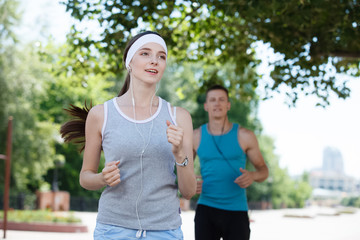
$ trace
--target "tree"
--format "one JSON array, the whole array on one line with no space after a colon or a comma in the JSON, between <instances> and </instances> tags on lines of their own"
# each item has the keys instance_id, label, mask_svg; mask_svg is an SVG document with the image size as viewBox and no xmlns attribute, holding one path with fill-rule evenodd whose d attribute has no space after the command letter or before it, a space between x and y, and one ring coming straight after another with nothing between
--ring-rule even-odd
<instances>
[{"instance_id":1,"label":"tree","mask_svg":"<svg viewBox=\"0 0 360 240\"><path fill-rule=\"evenodd\" d=\"M356 196L352 196L350 197L346 197L341 200L341 204L344 206L349 206L353 207L360 208L360 198L359 196L355 197Z\"/></svg>"},{"instance_id":2,"label":"tree","mask_svg":"<svg viewBox=\"0 0 360 240\"><path fill-rule=\"evenodd\" d=\"M9 95L8 88L9 90L8 82L6 81L7 75L6 69L8 69L8 65L11 64L9 60L11 59L12 52L10 47L13 43L17 41L13 29L19 22L19 15L16 11L18 5L18 1L9 1L1 0L0 3L0 66L0 84L1 88L0 97L0 116L5 116L6 112L6 105ZM3 117L0 122L1 126L6 126L7 121L7 117ZM5 142L6 136L1 130L1 137L0 135L1 142ZM3 153L4 148L1 148Z\"/></svg>"},{"instance_id":3,"label":"tree","mask_svg":"<svg viewBox=\"0 0 360 240\"><path fill-rule=\"evenodd\" d=\"M13 30L13 27L18 25L20 20L20 15L17 11L19 5L19 1L15 0L11 1L12 0L0 0L0 47L17 42L17 38L16 35Z\"/></svg>"},{"instance_id":4,"label":"tree","mask_svg":"<svg viewBox=\"0 0 360 240\"><path fill-rule=\"evenodd\" d=\"M39 45L38 52L44 65L48 67L43 70L53 77L44 83L44 87L46 94L39 97L40 109L38 113L40 119L51 121L57 126L57 130L71 117L66 114L64 109L68 109L72 104L83 108L85 101L87 106L100 104L116 96L119 90L124 77L121 72L118 76L110 72L103 71L106 60L100 59L94 61L81 57L78 51L72 51L68 44L64 44L59 46L49 42L46 46ZM82 188L78 181L82 163L82 155L79 151L81 147L71 143L63 143L57 131L58 140L55 145L56 153L65 159L64 166L58 169L58 182L60 190L68 191L73 196L84 196L99 197L101 191L89 191ZM52 182L54 175L54 168L50 168L44 177L47 182ZM104 160L102 160L99 168L103 168ZM81 68L75 67L82 64Z\"/></svg>"},{"instance_id":5,"label":"tree","mask_svg":"<svg viewBox=\"0 0 360 240\"><path fill-rule=\"evenodd\" d=\"M38 118L37 111L39 108L39 96L44 94L42 86L44 80L49 76L41 70L41 64L38 59L37 53L30 50L31 48L25 46L23 50L15 47L6 49L6 54L1 54L0 58L5 58L1 67L5 84L1 91L1 98L4 102L0 118L2 123L1 130L1 139L6 138L6 124L3 124L9 116L14 116L13 133L13 147L11 172L12 180L12 184L17 189L22 191L28 189L35 190L44 182L42 177L52 165L55 158L55 151L54 147L56 134L56 128L53 123L45 120L41 122ZM1 149L5 148L5 141L1 141Z\"/></svg>"},{"instance_id":6,"label":"tree","mask_svg":"<svg viewBox=\"0 0 360 240\"><path fill-rule=\"evenodd\" d=\"M53 147L54 141L54 128L51 122L43 121L38 121L36 111L39 107L37 97L42 94L42 81L49 76L40 71L41 66L36 52L32 51L32 45L16 48L16 35L12 32L19 22L20 16L17 11L18 1L6 1L0 1L0 74L0 83L1 87L0 96L0 150L4 153L6 134L6 123L9 116L14 116L13 129L13 145L11 175L11 182L13 187L17 190L36 189L43 181L42 176L51 165L55 155ZM3 172L3 165L0 165L0 171Z\"/></svg>"},{"instance_id":7,"label":"tree","mask_svg":"<svg viewBox=\"0 0 360 240\"><path fill-rule=\"evenodd\" d=\"M360 43L356 40L360 37L359 23L360 19L360 7L358 1L348 0L331 2L322 0L314 1L293 0L285 1L210 1L104 1L69 0L64 3L74 18L80 21L93 21L99 25L99 33L90 32L74 24L69 38L75 47L82 49L85 55L91 55L91 49L95 48L102 54L107 54L112 62L118 62L126 43L133 33L146 29L152 29L158 31L165 39L169 47L171 56L175 57L177 61L202 61L211 65L216 64L232 63L235 67L235 74L240 75L249 67L255 67L258 62L254 57L254 44L258 41L269 43L276 53L283 55L281 59L273 63L274 69L271 74L273 81L265 85L269 95L274 91L279 91L283 86L287 86L287 95L295 103L300 93L313 94L319 97L320 104L327 105L329 93L334 93L340 98L347 98L350 93L345 81L337 78L339 72L354 76L359 76ZM215 70L209 69L209 73L198 76L201 82L208 82ZM246 82L256 88L262 79L258 75L254 82L252 78ZM116 72L121 70L118 64L112 64L110 70ZM231 83L229 87L236 88L235 83ZM245 89L242 84L240 88Z\"/></svg>"},{"instance_id":8,"label":"tree","mask_svg":"<svg viewBox=\"0 0 360 240\"><path fill-rule=\"evenodd\" d=\"M309 183L309 176L305 171L301 177L300 179L294 181L294 187L291 189L290 194L290 198L292 199L293 205L289 207L292 207L301 208L305 206L306 200L309 200L311 196L312 192L312 188Z\"/></svg>"}]
</instances>

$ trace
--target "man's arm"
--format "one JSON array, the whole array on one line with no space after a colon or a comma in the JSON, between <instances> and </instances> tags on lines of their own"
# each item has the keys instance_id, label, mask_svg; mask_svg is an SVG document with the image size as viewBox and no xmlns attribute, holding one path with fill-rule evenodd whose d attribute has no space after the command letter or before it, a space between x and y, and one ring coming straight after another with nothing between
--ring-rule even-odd
<instances>
[{"instance_id":1,"label":"man's arm","mask_svg":"<svg viewBox=\"0 0 360 240\"><path fill-rule=\"evenodd\" d=\"M198 128L193 130L193 156L194 160L195 160L200 141L200 128Z\"/></svg>"},{"instance_id":2,"label":"man's arm","mask_svg":"<svg viewBox=\"0 0 360 240\"><path fill-rule=\"evenodd\" d=\"M193 134L193 154L194 162L196 157L198 147L199 147L200 142L200 138L201 134L200 128L196 128L198 129L194 129ZM203 182L201 176L197 175L196 177L197 181L196 194L201 194L202 190L202 184Z\"/></svg>"},{"instance_id":3,"label":"man's arm","mask_svg":"<svg viewBox=\"0 0 360 240\"><path fill-rule=\"evenodd\" d=\"M241 146L246 154L249 161L251 162L255 169L255 171L248 171L244 169L240 168L241 176L237 178L234 182L238 184L240 187L245 188L250 186L254 181L258 182L262 182L267 179L268 175L269 175L268 168L264 160L259 147L257 139L254 133L250 130L243 128L239 128L238 139Z\"/></svg>"}]
</instances>

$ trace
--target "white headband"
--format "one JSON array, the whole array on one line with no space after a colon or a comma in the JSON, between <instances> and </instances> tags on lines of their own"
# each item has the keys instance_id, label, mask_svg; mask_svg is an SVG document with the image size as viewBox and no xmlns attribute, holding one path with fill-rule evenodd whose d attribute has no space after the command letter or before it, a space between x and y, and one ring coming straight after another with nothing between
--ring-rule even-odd
<instances>
[{"instance_id":1,"label":"white headband","mask_svg":"<svg viewBox=\"0 0 360 240\"><path fill-rule=\"evenodd\" d=\"M128 51L127 56L125 61L125 65L128 70L129 68L129 64L137 50L144 45L150 42L156 43L160 45L164 48L166 55L167 53L167 49L165 41L159 36L155 34L146 34L135 41L132 45Z\"/></svg>"}]
</instances>

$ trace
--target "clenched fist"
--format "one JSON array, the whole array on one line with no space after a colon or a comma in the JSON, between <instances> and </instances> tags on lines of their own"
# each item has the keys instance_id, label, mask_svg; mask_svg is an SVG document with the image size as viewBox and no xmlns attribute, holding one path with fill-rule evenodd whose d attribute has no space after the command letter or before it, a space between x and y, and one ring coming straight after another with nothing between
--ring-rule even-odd
<instances>
[{"instance_id":1,"label":"clenched fist","mask_svg":"<svg viewBox=\"0 0 360 240\"><path fill-rule=\"evenodd\" d=\"M168 142L172 144L172 151L174 155L177 155L180 151L182 148L184 132L182 128L178 126L171 124L167 119L166 123L168 127L167 130L167 136Z\"/></svg>"},{"instance_id":2,"label":"clenched fist","mask_svg":"<svg viewBox=\"0 0 360 240\"><path fill-rule=\"evenodd\" d=\"M106 184L111 187L115 186L120 183L120 170L118 167L118 166L120 162L118 159L118 161L114 161L107 163L106 164L102 171L103 178Z\"/></svg>"},{"instance_id":3,"label":"clenched fist","mask_svg":"<svg viewBox=\"0 0 360 240\"><path fill-rule=\"evenodd\" d=\"M236 178L234 182L240 186L242 188L246 188L250 186L254 181L253 176L252 177L253 172L245 170L245 169L240 168L240 173L241 171L242 175Z\"/></svg>"}]
</instances>

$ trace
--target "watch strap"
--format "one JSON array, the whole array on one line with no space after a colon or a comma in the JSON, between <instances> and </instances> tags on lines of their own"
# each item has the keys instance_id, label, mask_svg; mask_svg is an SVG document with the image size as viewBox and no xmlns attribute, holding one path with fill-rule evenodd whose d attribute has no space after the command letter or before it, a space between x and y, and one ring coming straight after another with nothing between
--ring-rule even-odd
<instances>
[{"instance_id":1,"label":"watch strap","mask_svg":"<svg viewBox=\"0 0 360 240\"><path fill-rule=\"evenodd\" d=\"M186 156L183 161L182 163L179 163L175 161L176 165L184 167L187 166L188 162L188 157Z\"/></svg>"}]
</instances>

